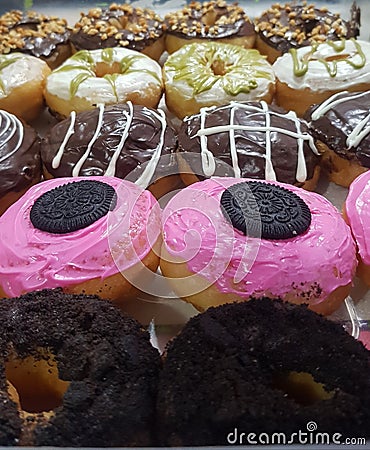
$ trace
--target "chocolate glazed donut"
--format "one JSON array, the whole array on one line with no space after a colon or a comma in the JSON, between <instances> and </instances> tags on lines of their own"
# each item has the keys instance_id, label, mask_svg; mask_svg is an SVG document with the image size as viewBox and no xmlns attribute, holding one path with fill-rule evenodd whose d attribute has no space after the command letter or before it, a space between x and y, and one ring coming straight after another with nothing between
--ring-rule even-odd
<instances>
[{"instance_id":1,"label":"chocolate glazed donut","mask_svg":"<svg viewBox=\"0 0 370 450\"><path fill-rule=\"evenodd\" d=\"M17 199L32 185L40 181L41 177L40 140L34 129L24 123L15 116L5 111L0 110L0 215Z\"/></svg>"},{"instance_id":2,"label":"chocolate glazed donut","mask_svg":"<svg viewBox=\"0 0 370 450\"><path fill-rule=\"evenodd\" d=\"M123 105L119 104L106 107L101 106L93 110L76 114L72 113L70 117L60 122L50 129L42 143L41 154L46 178L108 175L132 181L144 188L151 186L150 189L157 197L170 190L178 182L176 152L177 140L173 130L167 124L165 116L161 111L128 103Z\"/></svg>"},{"instance_id":3,"label":"chocolate glazed donut","mask_svg":"<svg viewBox=\"0 0 370 450\"><path fill-rule=\"evenodd\" d=\"M69 42L70 32L66 20L53 17L46 16L33 11L23 12L15 10L6 13L0 17L0 53L19 52L25 53L44 59L52 69L60 65L66 59L70 56L71 52Z\"/></svg>"},{"instance_id":4,"label":"chocolate glazed donut","mask_svg":"<svg viewBox=\"0 0 370 450\"><path fill-rule=\"evenodd\" d=\"M325 433L339 433L339 440L348 437L370 437L370 354L361 343L354 339L338 324L310 311L303 305L297 306L266 298L261 298L242 303L229 304L213 308L190 319L182 331L168 346L160 378L157 404L160 444L164 446L204 446L238 444L248 445L247 435L258 444L278 443L271 441L273 433L284 434L287 442L277 441L286 444L292 436L297 445L299 429L308 437L310 433L314 443L324 444L319 435ZM306 427L312 421L318 426L312 431Z\"/></svg>"},{"instance_id":5,"label":"chocolate glazed donut","mask_svg":"<svg viewBox=\"0 0 370 450\"><path fill-rule=\"evenodd\" d=\"M199 114L185 118L179 132L179 164L183 179L186 184L212 176L226 176L273 180L296 185L312 191L315 187L319 176L319 159L317 150L312 137L309 133L308 126L306 122L297 118L295 114L274 106L268 105L264 102L249 102L241 103L233 102L228 105L215 108L203 108Z\"/></svg>"},{"instance_id":6,"label":"chocolate glazed donut","mask_svg":"<svg viewBox=\"0 0 370 450\"><path fill-rule=\"evenodd\" d=\"M326 7L317 8L310 4L297 4L294 2L283 5L276 3L270 8L263 12L260 17L255 19L257 35L256 47L263 54L268 55L268 59L271 63L275 61L276 57L288 51L292 48L297 48L309 45L315 42L321 43L330 40L348 39L358 37L360 32L360 10L354 2L351 8L351 17L349 21L343 20L340 15L329 11Z\"/></svg>"},{"instance_id":7,"label":"chocolate glazed donut","mask_svg":"<svg viewBox=\"0 0 370 450\"><path fill-rule=\"evenodd\" d=\"M144 447L153 445L154 419L156 391L160 360L159 353L150 345L149 336L135 320L121 313L116 307L96 296L78 295L68 295L58 289L33 292L17 298L2 300L0 304L2 331L0 338L0 411L1 415L0 432L0 445L11 445L73 447L120 447L133 446Z\"/></svg>"}]
</instances>

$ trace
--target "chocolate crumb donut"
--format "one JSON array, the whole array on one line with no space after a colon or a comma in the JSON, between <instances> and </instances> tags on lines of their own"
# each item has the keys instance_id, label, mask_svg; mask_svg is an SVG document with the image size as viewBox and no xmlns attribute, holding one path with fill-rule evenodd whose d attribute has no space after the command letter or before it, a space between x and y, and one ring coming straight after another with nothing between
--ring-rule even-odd
<instances>
[{"instance_id":1,"label":"chocolate crumb donut","mask_svg":"<svg viewBox=\"0 0 370 450\"><path fill-rule=\"evenodd\" d=\"M268 9L255 19L257 35L256 40L256 47L261 53L267 55L268 62L273 63L277 57L293 48L298 48L304 46L310 45L315 42L320 43L342 39L354 38L359 36L360 22L360 10L354 2L351 8L351 17L349 21L343 20L339 14L330 12L325 6L317 7L314 4L304 1L300 3L292 2L284 4L275 3Z\"/></svg>"},{"instance_id":2,"label":"chocolate crumb donut","mask_svg":"<svg viewBox=\"0 0 370 450\"><path fill-rule=\"evenodd\" d=\"M7 111L0 110L0 215L13 203L20 198L27 189L41 180L40 139L35 130Z\"/></svg>"},{"instance_id":3,"label":"chocolate crumb donut","mask_svg":"<svg viewBox=\"0 0 370 450\"><path fill-rule=\"evenodd\" d=\"M70 447L104 447L153 446L154 416L157 380L160 363L159 353L150 344L148 335L135 320L122 314L117 308L95 296L67 295L58 289L33 292L18 298L5 299L0 302L0 314L2 326L0 341L2 409L6 408L7 412L1 415L2 423L6 422L7 438L2 438L2 431L0 426L0 442L4 445L15 445Z\"/></svg>"},{"instance_id":4,"label":"chocolate crumb donut","mask_svg":"<svg viewBox=\"0 0 370 450\"><path fill-rule=\"evenodd\" d=\"M240 45L246 48L252 48L254 45L256 33L252 22L243 9L236 2L229 4L223 0L212 0L204 2L192 1L182 9L178 11L168 13L165 17L166 33L166 48L167 52L172 53L184 45L190 43L210 41L223 42L236 45Z\"/></svg>"},{"instance_id":5,"label":"chocolate crumb donut","mask_svg":"<svg viewBox=\"0 0 370 450\"><path fill-rule=\"evenodd\" d=\"M51 69L57 67L66 59L70 56L71 52L69 41L70 33L66 20L53 16L48 16L32 11L23 12L18 10L12 10L0 16L0 53L5 54L12 52L22 52L37 57L41 58L47 62Z\"/></svg>"},{"instance_id":6,"label":"chocolate crumb donut","mask_svg":"<svg viewBox=\"0 0 370 450\"><path fill-rule=\"evenodd\" d=\"M44 174L46 178L110 175L135 182L144 188L148 188L158 197L171 190L179 183L176 154L177 140L174 132L168 124L165 116L162 111L138 105L133 105L129 102L94 109L76 114L72 112L70 117L56 124L49 130L42 143L41 156L44 167Z\"/></svg>"},{"instance_id":7,"label":"chocolate crumb donut","mask_svg":"<svg viewBox=\"0 0 370 450\"><path fill-rule=\"evenodd\" d=\"M293 184L308 190L314 190L319 178L320 169L319 165L320 157L313 138L310 134L308 125L304 120L298 119L296 114L263 102L233 102L225 106L204 108L198 114L184 118L178 135L179 145L178 155L181 175L187 185L195 181L212 176L226 176L272 180Z\"/></svg>"},{"instance_id":8,"label":"chocolate crumb donut","mask_svg":"<svg viewBox=\"0 0 370 450\"><path fill-rule=\"evenodd\" d=\"M81 12L81 16L78 22L74 26L71 37L72 46L74 51L99 49L115 47L123 47L142 52L156 60L158 60L164 51L164 25L163 21L159 15L151 9L147 8L135 7L127 3L119 4L113 3L105 8L92 8L87 13Z\"/></svg>"},{"instance_id":9,"label":"chocolate crumb donut","mask_svg":"<svg viewBox=\"0 0 370 450\"><path fill-rule=\"evenodd\" d=\"M241 444L248 445L247 436L253 433L254 444L271 443L272 433L285 434L286 441L278 444L297 443L299 429L313 437L312 443L322 444L319 433L340 434L338 440L347 437L370 437L370 354L363 345L348 334L342 326L310 311L303 305L297 306L266 298L252 299L247 303L235 303L212 308L190 320L176 338L168 345L160 378L157 406L160 444L166 446L191 446ZM307 425L313 421L317 426L316 431L308 430Z\"/></svg>"}]
</instances>

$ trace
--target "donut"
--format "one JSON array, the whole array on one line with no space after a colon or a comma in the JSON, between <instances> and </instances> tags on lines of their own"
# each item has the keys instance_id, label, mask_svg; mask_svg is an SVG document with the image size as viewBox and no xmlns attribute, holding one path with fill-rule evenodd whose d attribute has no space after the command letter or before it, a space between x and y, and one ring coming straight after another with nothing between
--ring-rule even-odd
<instances>
[{"instance_id":1,"label":"donut","mask_svg":"<svg viewBox=\"0 0 370 450\"><path fill-rule=\"evenodd\" d=\"M255 34L254 25L245 12L237 3L228 4L222 0L210 0L212 1L202 2L192 1L188 4L178 11L168 13L165 17L166 33L165 44L167 52L171 54L178 50L184 45L191 43L202 43L209 41L221 42L236 45L240 45L246 48L253 48L255 41Z\"/></svg>"},{"instance_id":2,"label":"donut","mask_svg":"<svg viewBox=\"0 0 370 450\"><path fill-rule=\"evenodd\" d=\"M0 297L13 297L35 290L60 287L67 293L97 294L114 302L119 305L127 299L135 298L138 292L138 282L157 269L159 260L158 253L160 242L160 208L153 195L130 182L113 177L102 177L57 178L41 182L29 189L23 197L12 205L0 218Z\"/></svg>"},{"instance_id":3,"label":"donut","mask_svg":"<svg viewBox=\"0 0 370 450\"><path fill-rule=\"evenodd\" d=\"M0 108L7 111L28 122L38 118L44 107L44 98L43 93L46 77L50 74L50 70L48 66L45 62L38 58L20 53L13 53L6 55L0 55Z\"/></svg>"},{"instance_id":4,"label":"donut","mask_svg":"<svg viewBox=\"0 0 370 450\"><path fill-rule=\"evenodd\" d=\"M336 93L346 90L352 92L370 90L370 42L351 39L319 44L314 44L296 49L292 49L277 59L273 65L276 76L276 94L275 99L277 104L286 109L295 111L299 116L303 116L305 112L311 105L321 103Z\"/></svg>"},{"instance_id":5,"label":"donut","mask_svg":"<svg viewBox=\"0 0 370 450\"><path fill-rule=\"evenodd\" d=\"M42 59L47 62L51 69L55 68L71 55L71 50L69 42L70 30L65 19L63 19L53 16L47 16L34 11L28 11L12 10L0 16L0 54L8 54L12 52L22 52Z\"/></svg>"},{"instance_id":6,"label":"donut","mask_svg":"<svg viewBox=\"0 0 370 450\"><path fill-rule=\"evenodd\" d=\"M315 42L322 43L344 39L355 38L359 36L360 20L360 10L354 2L351 8L351 17L349 21L343 20L338 13L330 12L326 6L316 7L314 4L305 2L298 3L294 2L290 2L285 4L276 3L261 13L259 17L255 18L256 32L256 48L263 54L267 56L267 60L272 64L278 57L287 52L292 48L296 49L305 46L310 45Z\"/></svg>"},{"instance_id":7,"label":"donut","mask_svg":"<svg viewBox=\"0 0 370 450\"><path fill-rule=\"evenodd\" d=\"M25 124L15 116L5 111L0 110L0 216L12 204L17 200L34 184L38 183L41 179L40 138L32 127Z\"/></svg>"},{"instance_id":8,"label":"donut","mask_svg":"<svg viewBox=\"0 0 370 450\"><path fill-rule=\"evenodd\" d=\"M343 212L346 220L350 227L357 245L357 249L359 262L357 273L359 277L366 285L370 286L370 241L368 231L369 218L370 214L370 172L368 171L358 176L351 184L344 205Z\"/></svg>"},{"instance_id":9,"label":"donut","mask_svg":"<svg viewBox=\"0 0 370 450\"><path fill-rule=\"evenodd\" d=\"M2 424L0 436L1 445L67 447L111 447L152 446L156 391L160 363L158 351L151 346L148 335L135 320L123 314L114 306L96 296L64 294L61 289L32 292L16 298L4 299L0 302L0 313L2 328L0 343L0 373Z\"/></svg>"},{"instance_id":10,"label":"donut","mask_svg":"<svg viewBox=\"0 0 370 450\"><path fill-rule=\"evenodd\" d=\"M162 95L162 75L160 65L148 56L131 49L116 47L88 51L84 50L78 52L69 58L58 68L53 71L47 78L44 94L46 102L50 110L65 119L72 111L79 112L92 109L100 104L108 105L130 101L135 104L139 104L149 107L156 108Z\"/></svg>"},{"instance_id":11,"label":"donut","mask_svg":"<svg viewBox=\"0 0 370 450\"><path fill-rule=\"evenodd\" d=\"M341 186L348 187L357 176L370 168L370 116L369 112L370 96L370 91L360 92L353 92L343 91L332 96L319 105L315 105L306 112L305 117L309 124L312 135L317 139L319 148L322 153L322 164L330 180Z\"/></svg>"},{"instance_id":12,"label":"donut","mask_svg":"<svg viewBox=\"0 0 370 450\"><path fill-rule=\"evenodd\" d=\"M74 51L85 50L90 50L115 47L122 47L139 51L158 61L164 50L164 25L163 21L159 15L151 9L147 8L135 7L127 3L121 4L113 3L105 8L92 8L87 13L81 12L81 16L78 22L74 26L71 36L71 41Z\"/></svg>"},{"instance_id":13,"label":"donut","mask_svg":"<svg viewBox=\"0 0 370 450\"><path fill-rule=\"evenodd\" d=\"M275 76L271 66L255 49L246 49L240 46L222 43L209 42L185 45L168 57L163 67L165 91L165 101L168 109L180 119L198 113L202 107L217 106L225 105L231 101L265 100L270 104L275 90Z\"/></svg>"},{"instance_id":14,"label":"donut","mask_svg":"<svg viewBox=\"0 0 370 450\"><path fill-rule=\"evenodd\" d=\"M292 445L297 448L304 443L323 448L330 443L341 444L348 438L370 436L370 383L369 378L370 354L361 343L348 334L341 325L325 318L300 305L293 305L267 298L260 298L244 303L236 303L214 307L190 319L183 329L168 345L159 382L157 408L159 439L160 445L167 447L225 446L229 445L281 447Z\"/></svg>"},{"instance_id":15,"label":"donut","mask_svg":"<svg viewBox=\"0 0 370 450\"><path fill-rule=\"evenodd\" d=\"M179 133L179 159L182 178L186 184L211 176L225 176L273 180L297 185L306 189L313 190L316 186L320 171L318 153L314 140L309 133L307 122L297 118L295 112L287 112L275 106L269 106L265 101L259 102L232 102L225 106L202 108L199 114L187 117L183 120Z\"/></svg>"},{"instance_id":16,"label":"donut","mask_svg":"<svg viewBox=\"0 0 370 450\"><path fill-rule=\"evenodd\" d=\"M163 111L129 103L106 106L101 105L97 108L79 113L72 112L68 118L51 127L44 138L41 147L41 156L43 163L45 177L96 176L108 175L130 180L135 182L144 189L148 187L158 198L176 187L179 182L176 155L177 140L174 131L168 125Z\"/></svg>"},{"instance_id":17,"label":"donut","mask_svg":"<svg viewBox=\"0 0 370 450\"><path fill-rule=\"evenodd\" d=\"M252 297L259 298L265 296L282 299L294 303L305 303L314 311L327 315L332 314L342 303L349 293L357 266L355 245L349 228L336 208L323 196L294 186L277 182L237 178L212 177L182 189L168 202L163 212L163 243L160 265L162 272L177 295L201 311L227 302L246 301Z\"/></svg>"}]
</instances>

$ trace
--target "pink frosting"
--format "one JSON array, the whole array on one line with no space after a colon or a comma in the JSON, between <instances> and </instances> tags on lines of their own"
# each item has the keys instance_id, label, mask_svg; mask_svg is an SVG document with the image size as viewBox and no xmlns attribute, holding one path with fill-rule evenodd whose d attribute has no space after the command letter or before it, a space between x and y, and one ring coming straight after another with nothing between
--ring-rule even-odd
<instances>
[{"instance_id":1,"label":"pink frosting","mask_svg":"<svg viewBox=\"0 0 370 450\"><path fill-rule=\"evenodd\" d=\"M355 179L350 186L345 205L346 212L353 235L357 243L358 252L362 260L366 265L370 265L370 182L370 171L367 171Z\"/></svg>"},{"instance_id":2,"label":"pink frosting","mask_svg":"<svg viewBox=\"0 0 370 450\"><path fill-rule=\"evenodd\" d=\"M177 193L169 203L163 212L164 245L170 254L187 262L188 269L193 273L198 273L211 284L215 283L220 292L237 294L243 297L261 296L267 293L274 296L282 296L295 290L313 304L320 303L337 288L351 283L356 269L355 245L349 228L342 218L339 212L330 202L320 195L281 183L273 183L292 191L301 197L309 207L312 215L311 224L306 232L293 238L282 240L270 240L247 237L232 226L224 217L219 205L221 194L228 186L248 180L243 179L215 177L192 185Z\"/></svg>"},{"instance_id":3,"label":"pink frosting","mask_svg":"<svg viewBox=\"0 0 370 450\"><path fill-rule=\"evenodd\" d=\"M151 248L160 235L161 225L161 214L159 206L153 195L130 182L113 177L93 177L59 178L42 182L29 189L25 195L8 209L0 218L0 284L8 296L17 296L23 293L44 288L66 287L96 278L105 278L128 269L148 254ZM31 208L36 199L49 190L64 184L84 179L102 181L114 187L117 194L117 205L113 210L84 229L64 234L53 234L36 229L32 224L29 217Z\"/></svg>"}]
</instances>

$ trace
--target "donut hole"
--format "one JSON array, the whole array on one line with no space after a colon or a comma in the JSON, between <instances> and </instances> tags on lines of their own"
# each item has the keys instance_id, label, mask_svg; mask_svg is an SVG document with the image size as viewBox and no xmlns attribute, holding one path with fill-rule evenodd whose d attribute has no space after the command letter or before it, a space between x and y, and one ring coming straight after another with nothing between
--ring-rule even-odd
<instances>
[{"instance_id":1,"label":"donut hole","mask_svg":"<svg viewBox=\"0 0 370 450\"><path fill-rule=\"evenodd\" d=\"M5 363L5 371L8 388L8 393L10 397L18 406L21 411L25 411L29 413L40 413L54 410L63 404L63 397L69 386L70 382L61 380L59 377L57 364L54 357L49 354L46 358L42 356L38 358L34 356L28 356L25 358L12 357Z\"/></svg>"},{"instance_id":2,"label":"donut hole","mask_svg":"<svg viewBox=\"0 0 370 450\"><path fill-rule=\"evenodd\" d=\"M214 9L210 9L203 15L202 19L201 19L203 24L210 27L215 25L219 17L217 13Z\"/></svg>"},{"instance_id":3,"label":"donut hole","mask_svg":"<svg viewBox=\"0 0 370 450\"><path fill-rule=\"evenodd\" d=\"M293 371L289 372L276 374L273 378L273 387L282 391L286 394L287 397L292 399L297 403L304 406L312 405L318 402L332 398L334 392L328 392L322 383L317 382L310 373Z\"/></svg>"},{"instance_id":4,"label":"donut hole","mask_svg":"<svg viewBox=\"0 0 370 450\"><path fill-rule=\"evenodd\" d=\"M110 75L122 73L122 71L119 63L118 62L114 62L111 64L109 64L105 62L98 62L93 69L96 76L96 77L101 78L105 76L106 75Z\"/></svg>"},{"instance_id":5,"label":"donut hole","mask_svg":"<svg viewBox=\"0 0 370 450\"><path fill-rule=\"evenodd\" d=\"M227 74L230 66L224 61L220 59L216 59L216 60L212 62L211 67L212 72L213 70L214 75L219 76L223 76Z\"/></svg>"},{"instance_id":6,"label":"donut hole","mask_svg":"<svg viewBox=\"0 0 370 450\"><path fill-rule=\"evenodd\" d=\"M325 57L325 61L329 62L336 61L340 61L348 59L351 56L348 54L340 54L336 55L333 55Z\"/></svg>"}]
</instances>

